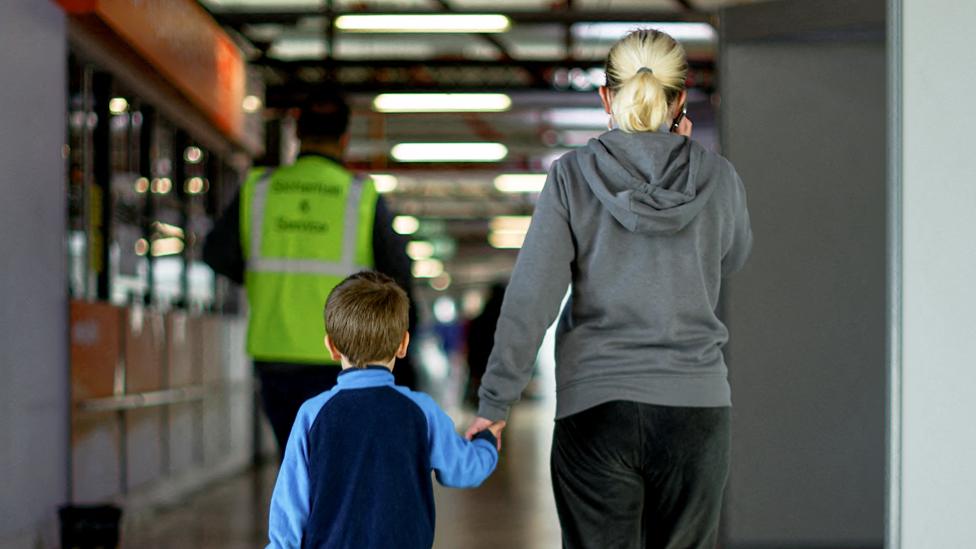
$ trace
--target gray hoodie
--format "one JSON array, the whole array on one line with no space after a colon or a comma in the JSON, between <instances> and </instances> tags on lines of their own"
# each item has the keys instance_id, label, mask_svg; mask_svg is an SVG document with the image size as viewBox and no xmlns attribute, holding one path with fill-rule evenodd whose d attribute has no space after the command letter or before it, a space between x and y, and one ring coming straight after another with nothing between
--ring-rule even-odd
<instances>
[{"instance_id":1,"label":"gray hoodie","mask_svg":"<svg viewBox=\"0 0 976 549\"><path fill-rule=\"evenodd\" d=\"M495 343L480 390L479 416L494 420L505 418L529 380L541 339L557 315L568 286L572 293L558 324L556 341L557 419L608 401L623 400L671 406L730 406L731 400L722 348L728 338L728 331L716 315L721 279L742 267L751 249L752 238L743 185L729 161L687 138L663 132L626 133L615 129L558 159L551 168L508 287L495 335Z\"/></svg>"}]
</instances>

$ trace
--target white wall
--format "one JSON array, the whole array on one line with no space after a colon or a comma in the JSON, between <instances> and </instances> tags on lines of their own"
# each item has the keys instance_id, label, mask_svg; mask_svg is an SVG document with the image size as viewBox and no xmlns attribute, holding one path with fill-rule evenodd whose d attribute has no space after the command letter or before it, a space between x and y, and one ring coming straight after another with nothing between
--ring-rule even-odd
<instances>
[{"instance_id":1,"label":"white wall","mask_svg":"<svg viewBox=\"0 0 976 549\"><path fill-rule=\"evenodd\" d=\"M890 488L901 492L901 517L895 528L904 549L973 547L976 542L973 532L976 486L976 357L972 346L976 340L976 170L973 142L976 114L973 90L976 85L976 49L973 39L976 22L976 3L971 0L894 0L893 9L901 8L900 70L902 133L894 138L902 148L902 227L899 235L902 240L902 349L901 466Z\"/></svg>"},{"instance_id":2,"label":"white wall","mask_svg":"<svg viewBox=\"0 0 976 549\"><path fill-rule=\"evenodd\" d=\"M0 3L0 209L0 407L0 547L27 547L41 524L53 524L57 505L67 500L68 374L66 331L66 264L63 243L65 232L65 177L61 155L65 124L66 56L64 16L54 2L34 0L5 0Z\"/></svg>"}]
</instances>

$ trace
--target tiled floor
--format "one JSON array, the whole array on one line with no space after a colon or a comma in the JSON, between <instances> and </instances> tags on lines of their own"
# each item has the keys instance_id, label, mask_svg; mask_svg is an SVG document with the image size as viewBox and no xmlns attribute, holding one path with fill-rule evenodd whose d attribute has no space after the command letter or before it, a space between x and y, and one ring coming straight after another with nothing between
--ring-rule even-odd
<instances>
[{"instance_id":1,"label":"tiled floor","mask_svg":"<svg viewBox=\"0 0 976 549\"><path fill-rule=\"evenodd\" d=\"M504 447L498 469L483 486L475 490L442 489L435 483L437 510L436 549L543 549L559 547L559 529L552 497L548 469L548 459L553 412L551 405L529 402L520 405L513 414L510 426L504 433ZM129 525L124 535L124 548L186 549L195 548L238 549L262 547L266 543L267 509L276 474L275 467L268 466L233 478L209 487L189 500L159 511L152 516L139 517L138 523ZM459 430L467 426L466 418L458 418Z\"/></svg>"}]
</instances>

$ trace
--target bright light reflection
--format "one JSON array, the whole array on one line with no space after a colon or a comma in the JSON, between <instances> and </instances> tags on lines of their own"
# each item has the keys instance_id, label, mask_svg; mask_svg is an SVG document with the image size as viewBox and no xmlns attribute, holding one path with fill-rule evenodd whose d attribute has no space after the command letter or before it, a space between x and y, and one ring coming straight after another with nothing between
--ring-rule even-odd
<instances>
[{"instance_id":1,"label":"bright light reflection","mask_svg":"<svg viewBox=\"0 0 976 549\"><path fill-rule=\"evenodd\" d=\"M151 252L153 256L162 256L178 254L182 252L184 248L184 244L182 238L172 237L153 240L151 247Z\"/></svg>"},{"instance_id":2,"label":"bright light reflection","mask_svg":"<svg viewBox=\"0 0 976 549\"><path fill-rule=\"evenodd\" d=\"M497 216L491 220L490 225L492 231L502 233L519 233L524 234L528 231L531 221L531 216Z\"/></svg>"},{"instance_id":3,"label":"bright light reflection","mask_svg":"<svg viewBox=\"0 0 976 549\"><path fill-rule=\"evenodd\" d=\"M474 93L391 93L378 95L373 102L373 110L380 112L404 113L415 112L500 112L508 110L511 106L511 99L507 94L487 93L482 94Z\"/></svg>"},{"instance_id":4,"label":"bright light reflection","mask_svg":"<svg viewBox=\"0 0 976 549\"><path fill-rule=\"evenodd\" d=\"M410 241L407 246L407 255L414 260L430 259L434 254L434 246L431 242L423 241Z\"/></svg>"},{"instance_id":5,"label":"bright light reflection","mask_svg":"<svg viewBox=\"0 0 976 549\"><path fill-rule=\"evenodd\" d=\"M494 187L501 192L514 193L541 192L547 177L546 173L524 173L520 174L504 174L497 176L494 180Z\"/></svg>"},{"instance_id":6,"label":"bright light reflection","mask_svg":"<svg viewBox=\"0 0 976 549\"><path fill-rule=\"evenodd\" d=\"M508 232L493 232L489 234L489 242L492 247L500 249L517 249L522 247L526 235L524 233Z\"/></svg>"},{"instance_id":7,"label":"bright light reflection","mask_svg":"<svg viewBox=\"0 0 976 549\"><path fill-rule=\"evenodd\" d=\"M198 194L202 193L205 189L206 183L204 179L200 177L192 177L187 181L185 185L185 189L188 194Z\"/></svg>"},{"instance_id":8,"label":"bright light reflection","mask_svg":"<svg viewBox=\"0 0 976 549\"><path fill-rule=\"evenodd\" d=\"M457 307L453 299L447 296L441 296L435 300L433 310L436 320L442 324L449 324L455 322L457 319Z\"/></svg>"},{"instance_id":9,"label":"bright light reflection","mask_svg":"<svg viewBox=\"0 0 976 549\"><path fill-rule=\"evenodd\" d=\"M262 100L258 96L252 95L248 95L243 99L242 106L244 112L251 114L258 112L262 106Z\"/></svg>"},{"instance_id":10,"label":"bright light reflection","mask_svg":"<svg viewBox=\"0 0 976 549\"><path fill-rule=\"evenodd\" d=\"M370 174L370 178L373 182L378 193L389 193L396 189L398 185L398 181L395 176L388 174Z\"/></svg>"},{"instance_id":11,"label":"bright light reflection","mask_svg":"<svg viewBox=\"0 0 976 549\"><path fill-rule=\"evenodd\" d=\"M403 235L410 235L416 233L420 225L419 221L416 217L410 216L396 216L393 221L393 228L396 233Z\"/></svg>"},{"instance_id":12,"label":"bright light reflection","mask_svg":"<svg viewBox=\"0 0 976 549\"><path fill-rule=\"evenodd\" d=\"M125 113L128 109L129 104L125 98L119 97L114 97L109 102L109 109L111 113L116 115Z\"/></svg>"},{"instance_id":13,"label":"bright light reflection","mask_svg":"<svg viewBox=\"0 0 976 549\"><path fill-rule=\"evenodd\" d=\"M336 28L348 32L405 33L495 33L506 32L510 26L510 20L505 15L488 14L357 14L340 16L335 21Z\"/></svg>"},{"instance_id":14,"label":"bright light reflection","mask_svg":"<svg viewBox=\"0 0 976 549\"><path fill-rule=\"evenodd\" d=\"M184 158L188 163L193 164L197 164L201 162L203 157L202 150L198 147L194 146L190 146L185 149L184 154Z\"/></svg>"},{"instance_id":15,"label":"bright light reflection","mask_svg":"<svg viewBox=\"0 0 976 549\"><path fill-rule=\"evenodd\" d=\"M507 148L504 144L487 142L485 143L402 143L392 147L391 154L394 159L403 162L494 162L504 159L507 155Z\"/></svg>"},{"instance_id":16,"label":"bright light reflection","mask_svg":"<svg viewBox=\"0 0 976 549\"><path fill-rule=\"evenodd\" d=\"M444 272L443 262L435 259L426 259L414 262L412 270L415 278L435 278Z\"/></svg>"},{"instance_id":17,"label":"bright light reflection","mask_svg":"<svg viewBox=\"0 0 976 549\"><path fill-rule=\"evenodd\" d=\"M136 192L141 194L145 193L149 190L150 184L148 179L144 177L141 177L136 180L135 184L135 188Z\"/></svg>"},{"instance_id":18,"label":"bright light reflection","mask_svg":"<svg viewBox=\"0 0 976 549\"><path fill-rule=\"evenodd\" d=\"M451 285L452 279L449 273L445 272L439 276L431 279L430 284L431 288L437 291L444 291L448 289Z\"/></svg>"}]
</instances>

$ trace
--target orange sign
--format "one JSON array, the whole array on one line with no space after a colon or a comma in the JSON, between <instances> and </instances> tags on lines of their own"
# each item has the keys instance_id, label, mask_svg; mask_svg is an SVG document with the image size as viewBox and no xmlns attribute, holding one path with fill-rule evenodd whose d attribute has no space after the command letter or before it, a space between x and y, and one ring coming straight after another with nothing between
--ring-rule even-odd
<instances>
[{"instance_id":1,"label":"orange sign","mask_svg":"<svg viewBox=\"0 0 976 549\"><path fill-rule=\"evenodd\" d=\"M93 16L109 27L145 60L211 118L217 128L233 139L240 141L244 128L244 116L242 105L245 92L245 65L240 51L223 30L195 0L55 0L67 13L78 16Z\"/></svg>"}]
</instances>

